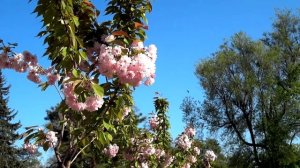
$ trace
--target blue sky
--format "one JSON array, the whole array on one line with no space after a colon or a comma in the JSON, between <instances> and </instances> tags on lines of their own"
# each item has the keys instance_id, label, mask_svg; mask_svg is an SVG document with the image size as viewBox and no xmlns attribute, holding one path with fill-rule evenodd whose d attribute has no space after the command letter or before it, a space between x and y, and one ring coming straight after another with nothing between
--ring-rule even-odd
<instances>
[{"instance_id":1,"label":"blue sky","mask_svg":"<svg viewBox=\"0 0 300 168\"><path fill-rule=\"evenodd\" d=\"M149 87L143 86L137 88L134 94L136 105L142 113L147 114L154 110L153 101L154 92L159 92L170 101L170 109L169 113L171 124L171 132L173 137L179 134L184 128L184 123L182 123L182 113L179 108L184 97L188 95L193 96L200 100L203 100L203 92L194 74L196 64L201 60L209 58L212 53L218 50L218 47L223 43L225 39L229 39L234 33L241 31L245 32L254 39L260 38L263 32L271 31L271 25L275 18L275 9L290 9L296 12L299 5L299 0L171 0L153 0L153 12L148 15L149 26L148 37L145 44L155 44L158 48L158 54L156 80L155 84ZM15 52L20 52L27 50L37 55L42 65L46 67L51 64L46 57L42 57L44 51L43 40L35 37L40 30L41 26L40 19L35 16L32 12L35 4L35 0L30 4L25 0L1 0L1 4L0 9L1 13L0 32L0 37L7 42L17 42L19 45ZM20 120L23 126L38 125L44 124L45 111L60 101L60 97L54 88L50 88L43 92L33 83L27 80L25 74L21 74L8 70L3 70L8 84L11 84L9 106L19 112L15 120ZM103 9L105 2L97 0L93 2L101 9Z\"/></svg>"}]
</instances>

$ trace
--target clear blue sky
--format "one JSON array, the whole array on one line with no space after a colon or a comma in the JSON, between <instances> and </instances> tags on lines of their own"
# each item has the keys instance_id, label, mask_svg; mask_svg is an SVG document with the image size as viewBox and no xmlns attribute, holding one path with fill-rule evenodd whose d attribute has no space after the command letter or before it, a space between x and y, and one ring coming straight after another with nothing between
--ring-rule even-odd
<instances>
[{"instance_id":1,"label":"clear blue sky","mask_svg":"<svg viewBox=\"0 0 300 168\"><path fill-rule=\"evenodd\" d=\"M134 96L137 106L143 114L147 114L154 110L153 101L154 92L158 91L170 101L170 110L169 114L172 126L171 131L173 138L183 130L184 126L182 122L182 113L179 108L183 98L188 95L186 90L189 90L189 95L197 98L203 100L203 92L194 74L196 64L200 61L207 58L218 49L219 45L235 33L241 31L245 32L254 39L260 38L263 32L271 31L271 25L275 18L275 9L290 9L298 13L299 4L299 0L153 0L153 12L148 15L149 25L148 38L145 44L156 44L158 48L158 54L156 80L155 84L150 87L142 86L136 89ZM35 0L29 5L26 0L1 0L0 38L8 42L17 42L19 45L16 51L20 52L24 50L28 50L37 55L44 66L48 66L50 63L46 57L41 57L44 51L43 40L35 37L41 28L41 24L34 14L30 14L34 10ZM59 96L53 87L42 93L39 88L33 83L26 79L26 75L13 72L9 70L4 70L4 74L7 80L7 83L11 84L9 106L19 112L15 120L20 120L23 126L40 125L44 124L45 111L60 101ZM102 9L106 1L94 0L95 5Z\"/></svg>"}]
</instances>

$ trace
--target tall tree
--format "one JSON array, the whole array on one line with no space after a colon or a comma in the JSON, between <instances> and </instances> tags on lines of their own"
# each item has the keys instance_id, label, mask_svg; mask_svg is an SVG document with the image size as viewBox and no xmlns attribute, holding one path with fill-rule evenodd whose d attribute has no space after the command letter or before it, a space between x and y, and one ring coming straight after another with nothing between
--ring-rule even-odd
<instances>
[{"instance_id":1,"label":"tall tree","mask_svg":"<svg viewBox=\"0 0 300 168\"><path fill-rule=\"evenodd\" d=\"M20 161L18 157L19 151L14 145L14 143L18 138L17 129L21 126L19 122L15 123L12 121L16 115L16 112L15 112L9 108L7 104L8 102L8 98L9 90L10 86L7 86L4 78L1 71L0 72L0 152L0 160L1 166L6 167L20 167L21 162Z\"/></svg>"},{"instance_id":2,"label":"tall tree","mask_svg":"<svg viewBox=\"0 0 300 168\"><path fill-rule=\"evenodd\" d=\"M194 115L199 118L213 131L222 131L229 141L235 141L239 150L244 147L244 151L250 151L250 155L246 155L249 165L264 167L279 167L290 166L298 162L294 159L296 154L293 149L292 143L295 137L299 136L299 81L300 73L299 60L300 52L299 48L300 30L300 18L291 14L289 11L278 14L278 18L273 25L274 29L272 33L267 33L262 40L255 41L246 36L244 33L238 33L232 37L231 41L222 45L212 58L200 63L197 67L196 73L201 85L204 89L206 96L201 109L191 106L196 103L186 99L183 106L192 107L194 108L185 108L190 116Z\"/></svg>"}]
</instances>

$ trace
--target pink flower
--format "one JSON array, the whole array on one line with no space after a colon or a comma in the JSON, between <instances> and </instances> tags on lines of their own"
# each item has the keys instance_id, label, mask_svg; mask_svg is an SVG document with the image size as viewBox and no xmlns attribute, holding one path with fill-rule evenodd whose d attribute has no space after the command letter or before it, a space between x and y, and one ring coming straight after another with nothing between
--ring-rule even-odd
<instances>
[{"instance_id":1,"label":"pink flower","mask_svg":"<svg viewBox=\"0 0 300 168\"><path fill-rule=\"evenodd\" d=\"M158 158L160 158L164 156L165 156L165 151L162 149L156 149L155 154Z\"/></svg>"},{"instance_id":2,"label":"pink flower","mask_svg":"<svg viewBox=\"0 0 300 168\"><path fill-rule=\"evenodd\" d=\"M167 155L167 156L163 165L163 168L166 168L170 166L174 160L174 156Z\"/></svg>"},{"instance_id":3,"label":"pink flower","mask_svg":"<svg viewBox=\"0 0 300 168\"><path fill-rule=\"evenodd\" d=\"M189 136L190 137L194 137L196 133L195 129L192 127L187 127L185 130L185 134Z\"/></svg>"},{"instance_id":4,"label":"pink flower","mask_svg":"<svg viewBox=\"0 0 300 168\"><path fill-rule=\"evenodd\" d=\"M106 37L105 37L104 41L105 39L105 42L109 43L115 40L115 36L114 35L110 35Z\"/></svg>"},{"instance_id":5,"label":"pink flower","mask_svg":"<svg viewBox=\"0 0 300 168\"><path fill-rule=\"evenodd\" d=\"M177 138L176 143L179 147L187 151L190 147L191 149L192 142L186 134L182 134Z\"/></svg>"},{"instance_id":6,"label":"pink flower","mask_svg":"<svg viewBox=\"0 0 300 168\"><path fill-rule=\"evenodd\" d=\"M149 121L149 122L151 129L156 129L158 126L160 122L159 123L159 118L156 116L152 116Z\"/></svg>"},{"instance_id":7,"label":"pink flower","mask_svg":"<svg viewBox=\"0 0 300 168\"><path fill-rule=\"evenodd\" d=\"M149 162L142 162L141 164L141 168L149 168L148 163Z\"/></svg>"},{"instance_id":8,"label":"pink flower","mask_svg":"<svg viewBox=\"0 0 300 168\"><path fill-rule=\"evenodd\" d=\"M207 150L205 153L205 159L207 159L209 161L214 161L217 157L213 151L211 150Z\"/></svg>"},{"instance_id":9,"label":"pink flower","mask_svg":"<svg viewBox=\"0 0 300 168\"><path fill-rule=\"evenodd\" d=\"M153 84L155 81L155 79L153 78L147 78L147 80L143 83L148 86Z\"/></svg>"},{"instance_id":10,"label":"pink flower","mask_svg":"<svg viewBox=\"0 0 300 168\"><path fill-rule=\"evenodd\" d=\"M36 66L38 62L37 59L37 57L33 55L29 52L28 51L24 51L23 53L24 59L24 61L31 65L32 66Z\"/></svg>"},{"instance_id":11,"label":"pink flower","mask_svg":"<svg viewBox=\"0 0 300 168\"><path fill-rule=\"evenodd\" d=\"M74 104L70 106L73 107L74 110L77 111L82 111L86 109L87 105L85 103L79 102L74 102Z\"/></svg>"},{"instance_id":12,"label":"pink flower","mask_svg":"<svg viewBox=\"0 0 300 168\"><path fill-rule=\"evenodd\" d=\"M33 55L28 51L24 51L23 54L25 63L26 62L30 62L32 59Z\"/></svg>"},{"instance_id":13,"label":"pink flower","mask_svg":"<svg viewBox=\"0 0 300 168\"><path fill-rule=\"evenodd\" d=\"M121 55L122 51L121 47L118 45L116 46L114 46L112 50L112 54L116 56L117 56Z\"/></svg>"},{"instance_id":14,"label":"pink flower","mask_svg":"<svg viewBox=\"0 0 300 168\"><path fill-rule=\"evenodd\" d=\"M194 152L198 155L200 155L200 149L198 147L194 147Z\"/></svg>"},{"instance_id":15,"label":"pink flower","mask_svg":"<svg viewBox=\"0 0 300 168\"><path fill-rule=\"evenodd\" d=\"M48 73L47 76L48 81L46 82L50 85L54 85L56 81L60 79L60 75L58 74L54 74Z\"/></svg>"},{"instance_id":16,"label":"pink flower","mask_svg":"<svg viewBox=\"0 0 300 168\"><path fill-rule=\"evenodd\" d=\"M143 49L144 47L143 42L139 41L134 41L131 45L131 47L138 49Z\"/></svg>"},{"instance_id":17,"label":"pink flower","mask_svg":"<svg viewBox=\"0 0 300 168\"><path fill-rule=\"evenodd\" d=\"M101 108L104 102L103 98L101 98L97 96L90 96L92 97L87 97L86 100L86 110L90 111L90 112L98 110L98 108Z\"/></svg>"},{"instance_id":18,"label":"pink flower","mask_svg":"<svg viewBox=\"0 0 300 168\"><path fill-rule=\"evenodd\" d=\"M119 148L116 144L113 145L109 144L108 149L106 148L104 148L103 152L110 158L112 158L116 156L118 152Z\"/></svg>"},{"instance_id":19,"label":"pink flower","mask_svg":"<svg viewBox=\"0 0 300 168\"><path fill-rule=\"evenodd\" d=\"M50 143L52 147L56 145L58 139L55 134L56 133L52 131L48 131L50 132L47 132L46 137L47 141L50 142Z\"/></svg>"},{"instance_id":20,"label":"pink flower","mask_svg":"<svg viewBox=\"0 0 300 168\"><path fill-rule=\"evenodd\" d=\"M191 164L187 162L187 163L184 164L182 168L190 168L191 166Z\"/></svg>"},{"instance_id":21,"label":"pink flower","mask_svg":"<svg viewBox=\"0 0 300 168\"><path fill-rule=\"evenodd\" d=\"M27 76L27 78L35 83L39 84L40 82L41 84L41 80L38 73L34 70L30 70Z\"/></svg>"},{"instance_id":22,"label":"pink flower","mask_svg":"<svg viewBox=\"0 0 300 168\"><path fill-rule=\"evenodd\" d=\"M122 48L118 45L113 47L102 44L100 47L99 52L96 52L98 57L98 65L97 63L98 70L101 74L109 78L118 77L120 82L124 84L129 84L133 86L137 86L144 82L145 85L150 85L154 83L155 72L156 66L155 68L156 52L157 48L153 45L149 46L149 50L144 50L136 55L130 55L133 54L131 50L127 49L127 53L122 54ZM132 44L132 48L137 49L141 49L144 47L142 42L135 42ZM95 52L89 51L91 54L95 54Z\"/></svg>"},{"instance_id":23,"label":"pink flower","mask_svg":"<svg viewBox=\"0 0 300 168\"><path fill-rule=\"evenodd\" d=\"M141 150L142 154L142 155L146 156L150 156L154 154L155 154L155 149L151 143L149 146L142 148L142 152Z\"/></svg>"},{"instance_id":24,"label":"pink flower","mask_svg":"<svg viewBox=\"0 0 300 168\"><path fill-rule=\"evenodd\" d=\"M38 147L35 145L29 143L25 143L23 146L24 149L31 154L34 154L36 152Z\"/></svg>"},{"instance_id":25,"label":"pink flower","mask_svg":"<svg viewBox=\"0 0 300 168\"><path fill-rule=\"evenodd\" d=\"M191 163L196 163L197 162L197 158L195 156L191 155L188 156L188 161Z\"/></svg>"},{"instance_id":26,"label":"pink flower","mask_svg":"<svg viewBox=\"0 0 300 168\"><path fill-rule=\"evenodd\" d=\"M153 45L149 45L148 51L149 53L149 57L153 60L151 61L155 62L157 58L157 50L156 46L152 44Z\"/></svg>"},{"instance_id":27,"label":"pink flower","mask_svg":"<svg viewBox=\"0 0 300 168\"><path fill-rule=\"evenodd\" d=\"M127 115L131 112L131 108L130 107L126 107L123 109L123 113L122 120L127 116L129 116Z\"/></svg>"}]
</instances>

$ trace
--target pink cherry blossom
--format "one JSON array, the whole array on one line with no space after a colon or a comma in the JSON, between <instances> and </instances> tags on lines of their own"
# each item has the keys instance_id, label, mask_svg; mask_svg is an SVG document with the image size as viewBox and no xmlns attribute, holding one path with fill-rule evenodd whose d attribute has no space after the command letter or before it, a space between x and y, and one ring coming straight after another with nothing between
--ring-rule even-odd
<instances>
[{"instance_id":1,"label":"pink cherry blossom","mask_svg":"<svg viewBox=\"0 0 300 168\"><path fill-rule=\"evenodd\" d=\"M142 162L140 168L149 168L148 163L149 162Z\"/></svg>"},{"instance_id":2,"label":"pink cherry blossom","mask_svg":"<svg viewBox=\"0 0 300 168\"><path fill-rule=\"evenodd\" d=\"M47 76L48 81L46 82L50 85L54 85L56 81L58 81L60 79L60 75L58 74L54 74L48 73Z\"/></svg>"},{"instance_id":3,"label":"pink cherry blossom","mask_svg":"<svg viewBox=\"0 0 300 168\"><path fill-rule=\"evenodd\" d=\"M37 71L35 70L30 70L27 76L28 79L33 82L38 84L41 83L41 80Z\"/></svg>"},{"instance_id":4,"label":"pink cherry blossom","mask_svg":"<svg viewBox=\"0 0 300 168\"><path fill-rule=\"evenodd\" d=\"M38 147L36 145L28 143L25 143L23 146L24 149L31 154L33 154L37 151Z\"/></svg>"},{"instance_id":5,"label":"pink cherry blossom","mask_svg":"<svg viewBox=\"0 0 300 168\"><path fill-rule=\"evenodd\" d=\"M109 144L108 148L104 148L103 153L105 154L110 158L112 158L116 156L118 152L119 148L116 144L113 145Z\"/></svg>"},{"instance_id":6,"label":"pink cherry blossom","mask_svg":"<svg viewBox=\"0 0 300 168\"><path fill-rule=\"evenodd\" d=\"M160 122L159 123L159 118L156 116L152 116L149 121L150 127L152 129L156 129L158 126Z\"/></svg>"},{"instance_id":7,"label":"pink cherry blossom","mask_svg":"<svg viewBox=\"0 0 300 168\"><path fill-rule=\"evenodd\" d=\"M186 163L181 167L184 168L190 168L191 166L191 164L187 162L188 163Z\"/></svg>"},{"instance_id":8,"label":"pink cherry blossom","mask_svg":"<svg viewBox=\"0 0 300 168\"><path fill-rule=\"evenodd\" d=\"M176 143L179 147L187 151L190 147L191 149L192 142L186 134L182 134L177 138Z\"/></svg>"},{"instance_id":9,"label":"pink cherry blossom","mask_svg":"<svg viewBox=\"0 0 300 168\"><path fill-rule=\"evenodd\" d=\"M185 130L185 134L189 136L190 137L194 137L196 133L195 129L192 127L187 127Z\"/></svg>"},{"instance_id":10,"label":"pink cherry blossom","mask_svg":"<svg viewBox=\"0 0 300 168\"><path fill-rule=\"evenodd\" d=\"M205 153L205 159L207 159L209 161L214 161L217 157L213 151L211 150L207 150Z\"/></svg>"},{"instance_id":11,"label":"pink cherry blossom","mask_svg":"<svg viewBox=\"0 0 300 168\"><path fill-rule=\"evenodd\" d=\"M166 168L170 166L174 160L174 156L168 155L167 155L165 160L163 164L163 168Z\"/></svg>"},{"instance_id":12,"label":"pink cherry blossom","mask_svg":"<svg viewBox=\"0 0 300 168\"><path fill-rule=\"evenodd\" d=\"M155 154L155 149L152 144L147 145L149 146L143 147L141 153L142 151L142 155L146 156L150 156L154 154Z\"/></svg>"},{"instance_id":13,"label":"pink cherry blossom","mask_svg":"<svg viewBox=\"0 0 300 168\"><path fill-rule=\"evenodd\" d=\"M200 149L198 147L194 147L194 149L193 149L195 153L195 154L200 155Z\"/></svg>"},{"instance_id":14,"label":"pink cherry blossom","mask_svg":"<svg viewBox=\"0 0 300 168\"><path fill-rule=\"evenodd\" d=\"M87 97L86 100L86 110L90 111L91 112L98 110L98 108L101 108L104 102L103 98L101 98L97 96L89 96L91 97Z\"/></svg>"},{"instance_id":15,"label":"pink cherry blossom","mask_svg":"<svg viewBox=\"0 0 300 168\"><path fill-rule=\"evenodd\" d=\"M117 45L112 47L104 45L105 44L99 45L93 47L99 49L89 49L88 52L89 56L88 56L90 60L97 60L96 64L99 72L108 78L118 77L120 82L124 84L129 84L133 86L138 86L144 82L145 85L150 85L154 83L155 72L156 68L155 66L156 56L156 47L153 45L150 46L149 49L143 47L143 42L137 42L132 44L132 48L138 50L142 51L137 53L131 53L131 49L127 49L127 53L122 53L122 47ZM93 57L96 53L97 59L93 59ZM126 48L123 49L126 51Z\"/></svg>"},{"instance_id":16,"label":"pink cherry blossom","mask_svg":"<svg viewBox=\"0 0 300 168\"><path fill-rule=\"evenodd\" d=\"M197 158L195 156L191 155L189 155L188 158L187 158L190 163L196 163L197 162Z\"/></svg>"},{"instance_id":17,"label":"pink cherry blossom","mask_svg":"<svg viewBox=\"0 0 300 168\"><path fill-rule=\"evenodd\" d=\"M134 41L131 45L131 47L135 48L139 50L144 48L143 42L139 41Z\"/></svg>"},{"instance_id":18,"label":"pink cherry blossom","mask_svg":"<svg viewBox=\"0 0 300 168\"><path fill-rule=\"evenodd\" d=\"M52 147L56 145L58 139L55 134L57 134L53 131L50 131L46 133L46 138L49 143L50 141L50 143Z\"/></svg>"},{"instance_id":19,"label":"pink cherry blossom","mask_svg":"<svg viewBox=\"0 0 300 168\"><path fill-rule=\"evenodd\" d=\"M109 35L104 38L105 42L109 43L115 40L115 36L113 35Z\"/></svg>"}]
</instances>

